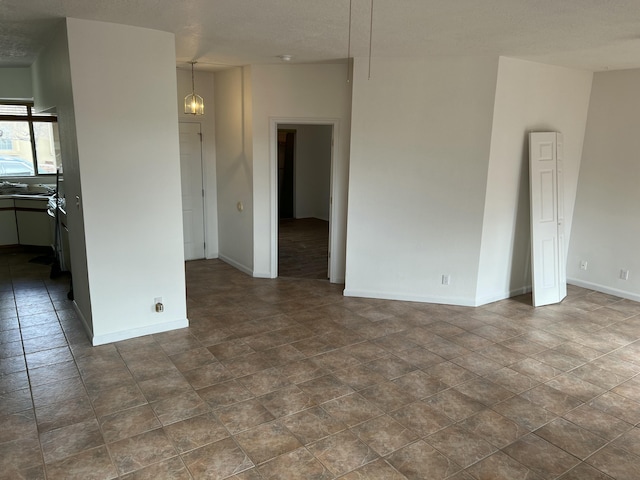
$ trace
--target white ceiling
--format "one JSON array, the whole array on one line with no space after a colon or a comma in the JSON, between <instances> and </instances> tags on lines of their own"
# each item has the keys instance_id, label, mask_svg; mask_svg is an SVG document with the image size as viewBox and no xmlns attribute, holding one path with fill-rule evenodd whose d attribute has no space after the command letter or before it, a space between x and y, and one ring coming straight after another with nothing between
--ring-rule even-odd
<instances>
[{"instance_id":1,"label":"white ceiling","mask_svg":"<svg viewBox=\"0 0 640 480\"><path fill-rule=\"evenodd\" d=\"M258 64L279 62L278 54L291 54L294 63L333 62L347 57L350 0L0 0L0 66L29 66L57 23L65 16L139 26L172 32L176 35L177 66L183 66L192 59L199 62L199 68L215 69L230 65ZM374 0L373 31L373 66L376 56L416 57L438 55L503 55L594 71L640 67L640 1L632 0ZM351 56L368 56L370 9L371 0L352 0Z\"/></svg>"}]
</instances>

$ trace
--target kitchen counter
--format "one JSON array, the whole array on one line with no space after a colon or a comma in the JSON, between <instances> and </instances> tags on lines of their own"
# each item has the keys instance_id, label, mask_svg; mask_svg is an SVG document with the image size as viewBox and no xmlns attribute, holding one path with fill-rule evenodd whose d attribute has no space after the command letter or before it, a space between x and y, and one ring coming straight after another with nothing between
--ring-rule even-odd
<instances>
[{"instance_id":1,"label":"kitchen counter","mask_svg":"<svg viewBox=\"0 0 640 480\"><path fill-rule=\"evenodd\" d=\"M34 197L36 198L44 196L46 197L54 194L56 189L55 185L46 183L31 183L13 182L3 179L0 182L0 198L16 195L27 197Z\"/></svg>"},{"instance_id":2,"label":"kitchen counter","mask_svg":"<svg viewBox=\"0 0 640 480\"><path fill-rule=\"evenodd\" d=\"M16 194L0 194L0 200L5 199L13 199L40 200L47 199L54 194L26 194L18 193Z\"/></svg>"}]
</instances>

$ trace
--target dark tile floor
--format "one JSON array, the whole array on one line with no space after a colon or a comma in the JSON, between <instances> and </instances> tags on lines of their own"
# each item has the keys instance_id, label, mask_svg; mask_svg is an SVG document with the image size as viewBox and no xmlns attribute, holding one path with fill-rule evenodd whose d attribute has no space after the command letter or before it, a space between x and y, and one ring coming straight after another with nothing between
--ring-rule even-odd
<instances>
[{"instance_id":1,"label":"dark tile floor","mask_svg":"<svg viewBox=\"0 0 640 480\"><path fill-rule=\"evenodd\" d=\"M328 279L329 222L315 218L302 218L300 219L280 219L279 224L278 277L321 279Z\"/></svg>"},{"instance_id":2,"label":"dark tile floor","mask_svg":"<svg viewBox=\"0 0 640 480\"><path fill-rule=\"evenodd\" d=\"M574 287L561 305L532 309L526 296L475 308L348 298L341 296L341 288L320 280L253 279L216 260L187 263L189 328L91 348L66 298L67 280L48 280L49 267L28 263L28 255L0 255L0 478L7 479L306 479L528 479L638 479L640 466L640 304Z\"/></svg>"}]
</instances>

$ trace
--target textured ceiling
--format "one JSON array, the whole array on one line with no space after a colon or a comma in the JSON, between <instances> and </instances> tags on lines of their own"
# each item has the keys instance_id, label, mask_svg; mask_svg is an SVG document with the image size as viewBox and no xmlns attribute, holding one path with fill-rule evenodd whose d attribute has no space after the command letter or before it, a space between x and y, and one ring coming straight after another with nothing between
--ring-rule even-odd
<instances>
[{"instance_id":1,"label":"textured ceiling","mask_svg":"<svg viewBox=\"0 0 640 480\"><path fill-rule=\"evenodd\" d=\"M29 66L59 20L65 17L96 20L139 26L172 32L176 35L177 66L182 66L190 60L198 60L200 68L216 69L224 66L280 62L278 55L291 54L295 63L328 62L344 59L347 54L350 0L0 0L0 66ZM438 55L503 55L590 70L633 68L640 67L640 1L631 0L374 0L373 33L373 56L416 57ZM366 56L368 52L370 12L370 0L353 0L351 56Z\"/></svg>"}]
</instances>

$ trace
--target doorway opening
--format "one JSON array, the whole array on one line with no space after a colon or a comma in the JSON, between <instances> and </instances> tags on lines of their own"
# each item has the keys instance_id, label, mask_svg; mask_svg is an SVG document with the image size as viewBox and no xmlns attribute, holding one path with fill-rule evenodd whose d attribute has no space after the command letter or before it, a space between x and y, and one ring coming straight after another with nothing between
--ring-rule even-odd
<instances>
[{"instance_id":1,"label":"doorway opening","mask_svg":"<svg viewBox=\"0 0 640 480\"><path fill-rule=\"evenodd\" d=\"M278 255L278 276L283 277L329 279L330 218L331 214L331 171L333 126L314 124L277 124L277 169Z\"/></svg>"}]
</instances>

